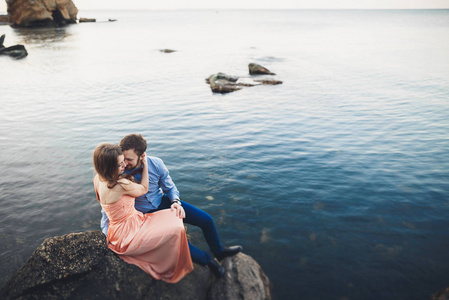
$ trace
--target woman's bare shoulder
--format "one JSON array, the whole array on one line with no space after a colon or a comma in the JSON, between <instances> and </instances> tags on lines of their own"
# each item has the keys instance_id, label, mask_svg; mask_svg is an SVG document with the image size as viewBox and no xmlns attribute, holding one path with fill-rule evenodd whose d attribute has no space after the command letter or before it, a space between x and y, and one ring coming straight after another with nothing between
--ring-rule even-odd
<instances>
[{"instance_id":1,"label":"woman's bare shoulder","mask_svg":"<svg viewBox=\"0 0 449 300\"><path fill-rule=\"evenodd\" d=\"M118 183L127 184L131 183L131 181L125 178L121 178L117 180Z\"/></svg>"},{"instance_id":2,"label":"woman's bare shoulder","mask_svg":"<svg viewBox=\"0 0 449 300\"><path fill-rule=\"evenodd\" d=\"M117 190L125 191L129 191L129 190L134 188L134 183L131 181L125 178L120 178L117 182L119 183L113 188L117 188Z\"/></svg>"}]
</instances>

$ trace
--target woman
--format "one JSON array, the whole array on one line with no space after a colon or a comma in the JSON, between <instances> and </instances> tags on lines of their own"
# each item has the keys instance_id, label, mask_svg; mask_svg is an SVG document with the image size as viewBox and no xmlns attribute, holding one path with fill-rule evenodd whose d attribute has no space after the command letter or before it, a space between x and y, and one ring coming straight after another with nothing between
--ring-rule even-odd
<instances>
[{"instance_id":1,"label":"woman","mask_svg":"<svg viewBox=\"0 0 449 300\"><path fill-rule=\"evenodd\" d=\"M93 161L97 174L94 179L94 183L97 199L108 216L110 222L107 237L108 248L118 254L125 262L136 265L156 279L171 283L176 283L193 270L193 266L182 219L176 216L176 212L171 210L163 210L148 214L144 214L134 209L134 198L147 193L148 187L148 168L146 156L142 161L144 169L141 184L134 183L131 175L122 176L125 167L124 156L119 146L113 144L106 143L98 145L94 152Z\"/></svg>"}]
</instances>

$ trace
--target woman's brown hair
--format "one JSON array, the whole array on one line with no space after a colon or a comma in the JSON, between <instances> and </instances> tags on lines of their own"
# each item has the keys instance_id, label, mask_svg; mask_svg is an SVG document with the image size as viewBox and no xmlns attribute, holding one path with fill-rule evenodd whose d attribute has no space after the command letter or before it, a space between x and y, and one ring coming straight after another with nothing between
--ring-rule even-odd
<instances>
[{"instance_id":1,"label":"woman's brown hair","mask_svg":"<svg viewBox=\"0 0 449 300\"><path fill-rule=\"evenodd\" d=\"M118 167L117 160L118 156L123 155L121 148L117 145L109 143L103 143L98 145L94 151L93 157L93 161L94 167L99 176L103 179L107 181L107 185L110 190L112 188L118 184L118 179L124 177L132 181L133 181L132 176L122 176L118 174Z\"/></svg>"}]
</instances>

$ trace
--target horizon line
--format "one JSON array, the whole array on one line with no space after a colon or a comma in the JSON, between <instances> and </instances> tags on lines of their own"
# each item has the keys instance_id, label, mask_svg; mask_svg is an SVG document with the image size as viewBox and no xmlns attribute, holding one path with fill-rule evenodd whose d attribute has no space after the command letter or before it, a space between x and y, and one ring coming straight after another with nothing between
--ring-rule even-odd
<instances>
[{"instance_id":1,"label":"horizon line","mask_svg":"<svg viewBox=\"0 0 449 300\"><path fill-rule=\"evenodd\" d=\"M112 8L99 8L83 9L76 7L80 11L84 10L93 11L114 11L118 10L123 11L188 11L201 10L218 11L241 10L449 10L449 7L441 7L409 8L336 8L338 7L330 8L146 8L134 9ZM0 14L7 14L7 11L0 11Z\"/></svg>"}]
</instances>

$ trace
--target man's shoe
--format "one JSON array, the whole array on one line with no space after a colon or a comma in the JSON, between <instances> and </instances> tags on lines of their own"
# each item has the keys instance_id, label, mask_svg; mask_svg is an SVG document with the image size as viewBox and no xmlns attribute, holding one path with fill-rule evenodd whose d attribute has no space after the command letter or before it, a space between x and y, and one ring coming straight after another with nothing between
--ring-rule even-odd
<instances>
[{"instance_id":1,"label":"man's shoe","mask_svg":"<svg viewBox=\"0 0 449 300\"><path fill-rule=\"evenodd\" d=\"M226 257L233 256L242 251L243 249L243 247L239 245L235 245L237 246L224 247L222 252L219 254L215 256L219 261L223 260Z\"/></svg>"},{"instance_id":2,"label":"man's shoe","mask_svg":"<svg viewBox=\"0 0 449 300\"><path fill-rule=\"evenodd\" d=\"M208 265L213 274L217 277L221 277L223 276L225 272L225 268L224 267L220 265L218 261L212 258Z\"/></svg>"}]
</instances>

